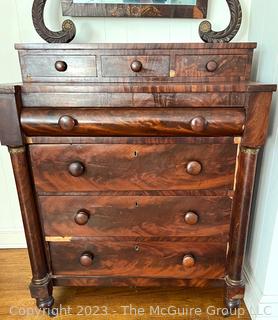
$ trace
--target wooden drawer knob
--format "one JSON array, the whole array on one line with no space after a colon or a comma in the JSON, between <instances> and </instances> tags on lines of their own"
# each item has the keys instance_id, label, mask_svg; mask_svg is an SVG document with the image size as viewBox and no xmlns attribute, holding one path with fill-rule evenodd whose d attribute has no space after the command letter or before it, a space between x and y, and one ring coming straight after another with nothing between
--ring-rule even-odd
<instances>
[{"instance_id":1,"label":"wooden drawer knob","mask_svg":"<svg viewBox=\"0 0 278 320\"><path fill-rule=\"evenodd\" d=\"M194 257L190 254L188 254L184 256L183 259L182 263L184 267L189 268L193 267L195 265L195 261Z\"/></svg>"},{"instance_id":2,"label":"wooden drawer knob","mask_svg":"<svg viewBox=\"0 0 278 320\"><path fill-rule=\"evenodd\" d=\"M76 121L73 117L66 115L64 115L60 117L58 123L61 129L65 131L71 131L75 126L77 122Z\"/></svg>"},{"instance_id":3,"label":"wooden drawer knob","mask_svg":"<svg viewBox=\"0 0 278 320\"><path fill-rule=\"evenodd\" d=\"M85 252L81 255L79 260L81 265L87 267L91 266L93 262L93 258L94 258L93 254L89 252Z\"/></svg>"},{"instance_id":4,"label":"wooden drawer knob","mask_svg":"<svg viewBox=\"0 0 278 320\"><path fill-rule=\"evenodd\" d=\"M75 223L79 225L83 225L87 224L87 223L89 220L90 216L89 212L88 212L84 210L81 210L77 212L74 218Z\"/></svg>"},{"instance_id":5,"label":"wooden drawer knob","mask_svg":"<svg viewBox=\"0 0 278 320\"><path fill-rule=\"evenodd\" d=\"M186 170L188 174L196 176L195 175L201 174L200 173L202 170L202 166L200 162L196 161L190 161L186 166Z\"/></svg>"},{"instance_id":6,"label":"wooden drawer knob","mask_svg":"<svg viewBox=\"0 0 278 320\"><path fill-rule=\"evenodd\" d=\"M67 63L63 61L56 61L55 63L55 67L57 71L61 72L65 72L67 69Z\"/></svg>"},{"instance_id":7,"label":"wooden drawer knob","mask_svg":"<svg viewBox=\"0 0 278 320\"><path fill-rule=\"evenodd\" d=\"M77 161L75 162L73 162L69 165L68 170L71 175L75 177L79 177L80 176L84 173L85 169L84 165L81 162Z\"/></svg>"},{"instance_id":8,"label":"wooden drawer knob","mask_svg":"<svg viewBox=\"0 0 278 320\"><path fill-rule=\"evenodd\" d=\"M205 130L207 126L207 122L206 119L201 116L196 116L198 117L193 118L190 122L191 129L196 132L201 132Z\"/></svg>"},{"instance_id":9,"label":"wooden drawer knob","mask_svg":"<svg viewBox=\"0 0 278 320\"><path fill-rule=\"evenodd\" d=\"M216 61L212 60L210 61L206 64L206 68L208 72L212 72L216 71L218 67L218 63Z\"/></svg>"},{"instance_id":10,"label":"wooden drawer knob","mask_svg":"<svg viewBox=\"0 0 278 320\"><path fill-rule=\"evenodd\" d=\"M184 217L186 224L190 225L194 225L198 223L199 218L198 214L197 214L194 212L189 211L189 212L186 213Z\"/></svg>"},{"instance_id":11,"label":"wooden drawer knob","mask_svg":"<svg viewBox=\"0 0 278 320\"><path fill-rule=\"evenodd\" d=\"M142 68L142 63L140 61L136 60L132 62L130 66L132 71L136 72L140 72Z\"/></svg>"}]
</instances>

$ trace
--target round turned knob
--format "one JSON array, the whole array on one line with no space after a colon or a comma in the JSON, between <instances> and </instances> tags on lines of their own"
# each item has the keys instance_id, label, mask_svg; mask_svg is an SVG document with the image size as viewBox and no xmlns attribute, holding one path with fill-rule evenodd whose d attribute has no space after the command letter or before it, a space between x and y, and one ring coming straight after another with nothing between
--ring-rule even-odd
<instances>
[{"instance_id":1,"label":"round turned knob","mask_svg":"<svg viewBox=\"0 0 278 320\"><path fill-rule=\"evenodd\" d=\"M67 115L64 115L60 117L58 123L61 129L65 131L70 131L74 128L76 124L76 120L72 117Z\"/></svg>"},{"instance_id":2,"label":"round turned knob","mask_svg":"<svg viewBox=\"0 0 278 320\"><path fill-rule=\"evenodd\" d=\"M216 61L212 60L210 61L206 64L206 68L208 72L212 72L216 71L218 67L218 63Z\"/></svg>"},{"instance_id":3,"label":"round turned knob","mask_svg":"<svg viewBox=\"0 0 278 320\"><path fill-rule=\"evenodd\" d=\"M56 61L55 63L55 67L57 71L61 72L65 72L67 69L67 63L63 61Z\"/></svg>"},{"instance_id":4,"label":"round turned knob","mask_svg":"<svg viewBox=\"0 0 278 320\"><path fill-rule=\"evenodd\" d=\"M79 260L81 265L87 267L91 266L93 262L93 258L94 258L92 253L88 252L85 252L81 255Z\"/></svg>"},{"instance_id":5,"label":"round turned knob","mask_svg":"<svg viewBox=\"0 0 278 320\"><path fill-rule=\"evenodd\" d=\"M140 61L136 60L132 62L130 66L132 71L136 72L140 72L142 68L142 63Z\"/></svg>"},{"instance_id":6,"label":"round turned knob","mask_svg":"<svg viewBox=\"0 0 278 320\"><path fill-rule=\"evenodd\" d=\"M198 117L193 118L190 122L191 129L196 132L201 132L205 130L206 129L207 123L206 119L201 116L196 116Z\"/></svg>"},{"instance_id":7,"label":"round turned knob","mask_svg":"<svg viewBox=\"0 0 278 320\"><path fill-rule=\"evenodd\" d=\"M184 256L182 262L183 266L187 268L190 268L194 266L195 265L195 261L194 257L190 254L188 254Z\"/></svg>"},{"instance_id":8,"label":"round turned knob","mask_svg":"<svg viewBox=\"0 0 278 320\"><path fill-rule=\"evenodd\" d=\"M186 213L184 217L186 224L190 225L194 225L198 223L199 218L198 214L197 214L194 212L189 211L189 212Z\"/></svg>"},{"instance_id":9,"label":"round turned knob","mask_svg":"<svg viewBox=\"0 0 278 320\"><path fill-rule=\"evenodd\" d=\"M88 212L84 210L81 210L77 212L74 218L75 223L79 225L83 225L87 224L88 220L89 220L90 216L89 212Z\"/></svg>"},{"instance_id":10,"label":"round turned knob","mask_svg":"<svg viewBox=\"0 0 278 320\"><path fill-rule=\"evenodd\" d=\"M200 174L201 170L202 172L202 167L201 163L200 163L197 161L191 161L187 163L186 169L187 173L191 175L195 175L193 176Z\"/></svg>"},{"instance_id":11,"label":"round turned knob","mask_svg":"<svg viewBox=\"0 0 278 320\"><path fill-rule=\"evenodd\" d=\"M72 163L71 163L68 168L69 173L73 176L75 177L79 177L80 176L84 173L85 169L84 165L81 162L77 161Z\"/></svg>"}]
</instances>

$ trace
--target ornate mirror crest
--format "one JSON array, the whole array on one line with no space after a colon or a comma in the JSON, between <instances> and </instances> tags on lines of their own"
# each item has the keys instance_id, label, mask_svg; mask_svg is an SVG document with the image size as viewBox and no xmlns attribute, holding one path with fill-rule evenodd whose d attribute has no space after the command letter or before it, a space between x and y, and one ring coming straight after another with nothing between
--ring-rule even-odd
<instances>
[{"instance_id":1,"label":"ornate mirror crest","mask_svg":"<svg viewBox=\"0 0 278 320\"><path fill-rule=\"evenodd\" d=\"M62 0L63 15L76 16L122 16L145 17L180 17L202 18L206 17L207 9L207 0L150 0L153 4L143 3L130 3L134 0L128 0L128 3L97 3L96 0ZM226 0L231 16L230 22L227 28L221 31L213 31L210 21L204 21L200 24L199 31L199 35L204 42L219 43L229 42L235 37L241 25L242 19L242 12L239 0ZM72 41L76 33L76 29L74 23L70 20L65 20L62 25L62 30L57 32L49 30L44 23L44 9L47 0L34 0L33 4L32 13L33 23L36 30L41 37L46 41L50 43L67 43ZM190 1L196 5L187 5ZM166 1L170 1L169 4L165 4Z\"/></svg>"},{"instance_id":2,"label":"ornate mirror crest","mask_svg":"<svg viewBox=\"0 0 278 320\"><path fill-rule=\"evenodd\" d=\"M213 31L212 28L211 23L208 21L204 21L200 24L199 29L199 34L201 38L204 42L217 43L221 43L230 42L235 36L238 32L240 28L242 20L242 11L241 6L239 0L226 0L227 4L228 4L231 16L231 19L229 24L227 28L222 31Z\"/></svg>"}]
</instances>

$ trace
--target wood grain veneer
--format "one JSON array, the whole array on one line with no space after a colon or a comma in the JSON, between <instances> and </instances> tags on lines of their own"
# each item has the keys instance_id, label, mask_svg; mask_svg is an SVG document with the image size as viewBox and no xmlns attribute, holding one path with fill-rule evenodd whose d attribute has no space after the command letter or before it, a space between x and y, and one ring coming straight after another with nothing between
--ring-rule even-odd
<instances>
[{"instance_id":1,"label":"wood grain veneer","mask_svg":"<svg viewBox=\"0 0 278 320\"><path fill-rule=\"evenodd\" d=\"M20 121L24 132L30 136L38 136L42 135L53 136L125 136L232 136L239 135L243 132L245 120L245 113L243 109L221 108L200 108L196 109L186 108L169 108L165 109L149 108L138 108L134 109L128 108L73 108L53 108L49 109L43 108L23 108ZM65 122L67 119L68 125Z\"/></svg>"},{"instance_id":2,"label":"wood grain veneer","mask_svg":"<svg viewBox=\"0 0 278 320\"><path fill-rule=\"evenodd\" d=\"M182 237L197 237L202 241L207 241L207 239L213 239L219 241L227 241L230 222L231 208L232 201L229 197L207 196L202 197L190 196L101 196L42 196L39 198L40 210L44 224L44 231L46 236L51 236L55 235L60 236L66 235L75 237L80 236L123 236L146 237L150 236L165 237L177 236ZM83 212L87 213L88 217L83 225L79 225L75 220L76 216L79 212ZM186 213L194 211L198 218L194 225L187 222L185 218Z\"/></svg>"},{"instance_id":3,"label":"wood grain veneer","mask_svg":"<svg viewBox=\"0 0 278 320\"><path fill-rule=\"evenodd\" d=\"M223 277L225 271L226 247L226 243L203 243L152 241L146 242L125 240L116 242L106 240L105 242L100 239L94 238L86 238L85 241L81 238L70 242L50 242L50 249L52 260L52 271L56 275L111 276L152 277L157 278L161 277L178 278L195 278L213 279ZM196 257L196 264L192 267L184 267L182 262L184 255L189 253ZM84 252L88 252L92 254L92 264L87 266L83 266L78 262Z\"/></svg>"},{"instance_id":4,"label":"wood grain veneer","mask_svg":"<svg viewBox=\"0 0 278 320\"><path fill-rule=\"evenodd\" d=\"M205 144L197 145L168 144L152 145L120 145L114 144L104 145L98 144L96 145L30 145L30 154L35 184L37 192L68 192L115 191L165 190L224 189L232 189L236 159L237 145L220 144L210 145ZM199 162L201 166L201 172L196 175L187 172L187 165L193 160ZM69 172L69 166L76 162L81 163L85 169L79 176L75 176Z\"/></svg>"}]
</instances>

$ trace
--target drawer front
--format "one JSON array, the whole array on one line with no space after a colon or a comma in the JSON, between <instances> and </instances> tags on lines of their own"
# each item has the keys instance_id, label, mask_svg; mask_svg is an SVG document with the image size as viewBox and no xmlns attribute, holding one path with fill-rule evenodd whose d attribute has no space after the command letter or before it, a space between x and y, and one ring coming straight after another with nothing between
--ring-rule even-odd
<instances>
[{"instance_id":1,"label":"drawer front","mask_svg":"<svg viewBox=\"0 0 278 320\"><path fill-rule=\"evenodd\" d=\"M229 228L231 207L232 200L228 197L220 197L214 196L210 197L172 196L82 196L39 196L40 210L46 236L143 236L141 237L156 236L166 237L168 236L201 237L211 240L223 241L227 241L227 237Z\"/></svg>"},{"instance_id":2,"label":"drawer front","mask_svg":"<svg viewBox=\"0 0 278 320\"><path fill-rule=\"evenodd\" d=\"M249 59L248 55L176 55L176 70L175 77L200 78L204 81L208 78L232 78L236 79L247 80L249 74L248 59Z\"/></svg>"},{"instance_id":3,"label":"drawer front","mask_svg":"<svg viewBox=\"0 0 278 320\"><path fill-rule=\"evenodd\" d=\"M23 80L28 82L29 81L35 81L40 78L44 78L44 81L66 81L67 77L68 79L74 78L82 80L85 77L96 77L96 60L95 56L85 55L68 56L66 55L23 55L21 58Z\"/></svg>"},{"instance_id":4,"label":"drawer front","mask_svg":"<svg viewBox=\"0 0 278 320\"><path fill-rule=\"evenodd\" d=\"M52 271L54 275L106 276L132 276L169 277L178 278L182 277L191 278L199 278L210 279L223 277L225 269L226 249L226 243L215 243L211 244L203 243L181 242L151 241L145 242L125 240L127 241L114 241L106 239L90 238L85 238L78 240L73 240L70 242L49 242L52 267ZM185 261L188 256L191 256L191 261Z\"/></svg>"},{"instance_id":5,"label":"drawer front","mask_svg":"<svg viewBox=\"0 0 278 320\"><path fill-rule=\"evenodd\" d=\"M180 190L221 189L232 189L233 185L237 146L233 144L174 144L150 145L98 144L93 145L30 145L31 160L35 184L38 192L79 192L102 191L125 191L148 190Z\"/></svg>"},{"instance_id":6,"label":"drawer front","mask_svg":"<svg viewBox=\"0 0 278 320\"><path fill-rule=\"evenodd\" d=\"M162 76L166 77L169 76L170 66L170 56L156 55L158 56L101 56L102 70L102 77L150 77Z\"/></svg>"},{"instance_id":7,"label":"drawer front","mask_svg":"<svg viewBox=\"0 0 278 320\"><path fill-rule=\"evenodd\" d=\"M34 136L42 135L53 136L135 136L230 136L242 134L245 120L245 114L242 108L235 109L229 108L166 108L162 109L154 108L138 108L134 109L122 108L60 108L36 108L24 108L21 114L21 123L24 131L27 135Z\"/></svg>"}]
</instances>

